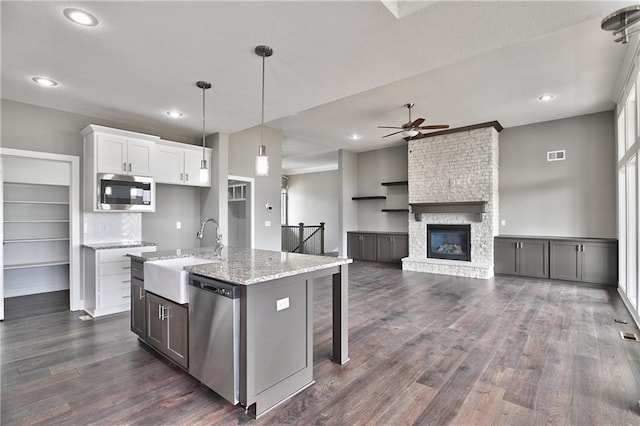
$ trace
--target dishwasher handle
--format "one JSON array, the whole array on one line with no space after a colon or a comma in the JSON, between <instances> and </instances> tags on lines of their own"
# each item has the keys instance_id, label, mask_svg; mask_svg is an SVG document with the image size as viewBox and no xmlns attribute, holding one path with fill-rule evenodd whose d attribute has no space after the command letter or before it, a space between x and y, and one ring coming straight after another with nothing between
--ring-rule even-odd
<instances>
[{"instance_id":1,"label":"dishwasher handle","mask_svg":"<svg viewBox=\"0 0 640 426\"><path fill-rule=\"evenodd\" d=\"M219 281L213 279L192 274L189 279L189 285L215 294L221 296L232 299L240 298L240 286L231 284L225 282Z\"/></svg>"}]
</instances>

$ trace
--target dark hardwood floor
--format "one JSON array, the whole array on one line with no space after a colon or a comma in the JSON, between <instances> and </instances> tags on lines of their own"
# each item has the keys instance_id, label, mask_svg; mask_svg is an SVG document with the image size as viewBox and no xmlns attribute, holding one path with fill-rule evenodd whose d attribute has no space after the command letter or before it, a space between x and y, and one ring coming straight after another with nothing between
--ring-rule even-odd
<instances>
[{"instance_id":1,"label":"dark hardwood floor","mask_svg":"<svg viewBox=\"0 0 640 426\"><path fill-rule=\"evenodd\" d=\"M621 340L619 330L638 332L615 291L556 282L500 277L487 281L408 272L389 266L355 262L350 268L350 362L342 367L331 362L331 295L329 281L315 285L314 333L315 385L255 421L241 409L230 405L176 367L147 351L130 331L128 312L92 321L80 321L77 313L56 313L0 323L1 363L2 367L1 424L149 424L252 424L393 425L397 424L516 425L611 425L640 424L638 404L640 379L640 344ZM628 325L614 323L615 318L627 320Z\"/></svg>"},{"instance_id":2,"label":"dark hardwood floor","mask_svg":"<svg viewBox=\"0 0 640 426\"><path fill-rule=\"evenodd\" d=\"M59 312L68 311L70 306L69 295L69 290L58 291L8 298L4 299L5 311L5 320L10 320L26 318L32 316L36 316Z\"/></svg>"}]
</instances>

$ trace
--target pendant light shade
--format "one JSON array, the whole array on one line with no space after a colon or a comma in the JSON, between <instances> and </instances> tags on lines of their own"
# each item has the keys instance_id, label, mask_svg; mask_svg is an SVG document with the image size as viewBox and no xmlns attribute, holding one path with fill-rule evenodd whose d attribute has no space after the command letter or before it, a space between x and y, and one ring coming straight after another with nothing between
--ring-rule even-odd
<instances>
[{"instance_id":1,"label":"pendant light shade","mask_svg":"<svg viewBox=\"0 0 640 426\"><path fill-rule=\"evenodd\" d=\"M264 144L264 115L265 71L265 58L272 56L273 50L268 46L260 45L255 48L255 53L262 58L262 78L261 115L260 142L258 154L256 157L255 166L255 172L256 176L269 176L269 159L266 153L266 147Z\"/></svg>"},{"instance_id":2,"label":"pendant light shade","mask_svg":"<svg viewBox=\"0 0 640 426\"><path fill-rule=\"evenodd\" d=\"M199 179L201 183L205 183L209 181L209 177L210 175L205 155L205 91L212 87L211 83L204 81L197 81L196 86L202 89L202 155L201 166L199 175Z\"/></svg>"}]
</instances>

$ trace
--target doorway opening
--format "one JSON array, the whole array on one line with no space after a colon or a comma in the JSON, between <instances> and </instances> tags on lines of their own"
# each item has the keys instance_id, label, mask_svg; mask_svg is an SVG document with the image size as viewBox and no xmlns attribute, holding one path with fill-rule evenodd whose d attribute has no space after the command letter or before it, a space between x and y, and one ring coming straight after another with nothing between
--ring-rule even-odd
<instances>
[{"instance_id":1,"label":"doorway opening","mask_svg":"<svg viewBox=\"0 0 640 426\"><path fill-rule=\"evenodd\" d=\"M254 248L254 202L255 198L254 191L254 178L229 175L228 180L228 245L232 247L245 248Z\"/></svg>"}]
</instances>

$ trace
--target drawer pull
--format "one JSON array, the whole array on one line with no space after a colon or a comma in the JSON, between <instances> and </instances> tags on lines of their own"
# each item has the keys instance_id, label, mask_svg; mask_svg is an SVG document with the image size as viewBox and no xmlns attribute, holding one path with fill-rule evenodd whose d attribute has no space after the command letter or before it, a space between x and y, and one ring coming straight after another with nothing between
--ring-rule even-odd
<instances>
[{"instance_id":1,"label":"drawer pull","mask_svg":"<svg viewBox=\"0 0 640 426\"><path fill-rule=\"evenodd\" d=\"M131 280L125 280L123 281L121 282L123 283L131 283Z\"/></svg>"},{"instance_id":2,"label":"drawer pull","mask_svg":"<svg viewBox=\"0 0 640 426\"><path fill-rule=\"evenodd\" d=\"M122 269L126 270L131 269L130 265L129 267L122 267Z\"/></svg>"},{"instance_id":3,"label":"drawer pull","mask_svg":"<svg viewBox=\"0 0 640 426\"><path fill-rule=\"evenodd\" d=\"M124 299L131 298L131 296L130 295L126 295L121 297Z\"/></svg>"}]
</instances>

